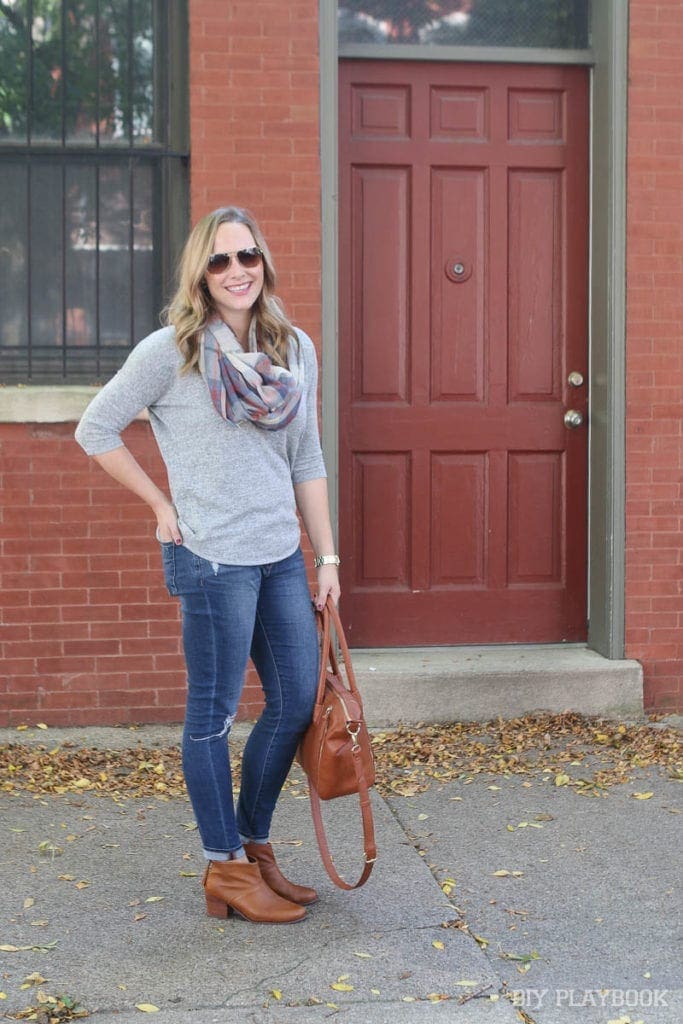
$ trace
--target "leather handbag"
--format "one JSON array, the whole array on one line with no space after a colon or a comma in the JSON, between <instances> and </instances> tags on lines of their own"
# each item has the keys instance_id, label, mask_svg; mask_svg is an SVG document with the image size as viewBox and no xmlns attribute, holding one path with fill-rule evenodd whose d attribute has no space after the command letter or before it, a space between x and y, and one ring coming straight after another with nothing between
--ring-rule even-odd
<instances>
[{"instance_id":1,"label":"leather handbag","mask_svg":"<svg viewBox=\"0 0 683 1024\"><path fill-rule=\"evenodd\" d=\"M319 615L322 637L318 687L312 720L301 741L297 757L308 777L312 815L318 844L327 873L336 885L347 890L358 888L366 882L372 870L377 855L369 788L374 784L375 772L371 741L364 718L362 699L357 686L348 648L337 610L332 599L328 598L325 608ZM320 801L358 793L363 828L364 850L364 866L358 881L353 885L342 879L334 866L325 834ZM333 631L338 641L345 669L346 681L342 676L335 650Z\"/></svg>"}]
</instances>

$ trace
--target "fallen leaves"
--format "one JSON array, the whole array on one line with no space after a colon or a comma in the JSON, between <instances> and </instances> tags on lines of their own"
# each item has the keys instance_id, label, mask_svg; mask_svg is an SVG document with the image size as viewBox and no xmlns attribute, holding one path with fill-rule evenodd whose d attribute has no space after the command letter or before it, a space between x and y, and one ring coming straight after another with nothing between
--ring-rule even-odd
<instances>
[{"instance_id":1,"label":"fallen leaves","mask_svg":"<svg viewBox=\"0 0 683 1024\"><path fill-rule=\"evenodd\" d=\"M649 724L629 725L570 712L554 714L540 712L517 718L408 727L376 733L372 736L376 767L376 785L381 794L411 798L428 789L432 782L460 781L467 786L479 773L504 776L546 773L554 785L582 795L604 795L607 787L628 781L637 769L655 766L666 770L671 779L683 779L679 733L674 728L659 728ZM65 745L50 749L44 745L13 743L0 748L0 790L11 793L25 791L41 794L90 793L97 796L169 798L186 795L179 747L108 750ZM236 743L231 751L236 786L239 779L240 751ZM586 778L575 778L567 768L578 765L586 767L595 759ZM286 783L293 793L302 789L301 779ZM188 831L197 829L193 821L182 826Z\"/></svg>"},{"instance_id":2,"label":"fallen leaves","mask_svg":"<svg viewBox=\"0 0 683 1024\"><path fill-rule=\"evenodd\" d=\"M538 775L541 770L555 786L568 788L580 795L604 795L607 787L627 782L638 769L652 767L663 768L671 779L682 779L680 734L675 728L657 728L650 724L629 725L570 712L554 714L540 712L513 719L496 719L485 722L461 722L414 727L402 726L395 730L378 732L373 737L378 789L384 795L415 796L429 787L432 781L445 782L458 780L465 786L477 775ZM576 765L589 770L582 779L568 770Z\"/></svg>"},{"instance_id":3,"label":"fallen leaves","mask_svg":"<svg viewBox=\"0 0 683 1024\"><path fill-rule=\"evenodd\" d=\"M12 1014L12 1019L33 1021L37 1024L60 1024L90 1016L89 1011L79 1005L75 999L67 995L52 996L39 989L35 995L37 1005L31 1006Z\"/></svg>"},{"instance_id":4,"label":"fallen leaves","mask_svg":"<svg viewBox=\"0 0 683 1024\"><path fill-rule=\"evenodd\" d=\"M136 748L130 749L110 750L64 746L51 749L42 745L10 744L0 748L0 778L4 775L6 779L0 787L4 792L26 791L45 794L90 793L97 795L169 798L186 794L179 748L168 748L163 751Z\"/></svg>"},{"instance_id":5,"label":"fallen leaves","mask_svg":"<svg viewBox=\"0 0 683 1024\"><path fill-rule=\"evenodd\" d=\"M4 944L0 945L0 951L7 952L32 951L33 952L45 952L53 950L58 944L58 940L53 941L48 943L17 946L9 944Z\"/></svg>"}]
</instances>

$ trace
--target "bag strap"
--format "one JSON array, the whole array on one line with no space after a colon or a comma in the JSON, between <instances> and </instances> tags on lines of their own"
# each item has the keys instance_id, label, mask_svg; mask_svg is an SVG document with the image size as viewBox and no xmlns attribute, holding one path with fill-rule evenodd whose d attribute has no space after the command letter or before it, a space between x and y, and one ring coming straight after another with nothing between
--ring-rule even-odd
<instances>
[{"instance_id":1,"label":"bag strap","mask_svg":"<svg viewBox=\"0 0 683 1024\"><path fill-rule=\"evenodd\" d=\"M333 625L339 644L349 689L355 693L359 692L348 646L338 612L331 597L328 597L326 604L322 610L317 612L320 622L322 635L320 661L320 669L316 699L316 703L322 703L328 666L332 669L332 674L340 678L339 665L334 648L331 625Z\"/></svg>"},{"instance_id":2,"label":"bag strap","mask_svg":"<svg viewBox=\"0 0 683 1024\"><path fill-rule=\"evenodd\" d=\"M316 837L324 866L329 876L338 887L350 891L363 885L371 874L377 854L369 789L364 772L360 746L355 742L352 748L353 764L357 782L363 831L364 855L364 867L359 879L354 885L345 881L336 870L329 849L324 828L320 798L314 785L309 778L310 803ZM320 615L322 627L321 666L317 702L322 700L327 670L328 660L334 676L340 676L336 655L333 649L330 626L331 619L338 639L351 692L358 692L348 647L337 610L332 598L328 597L325 607Z\"/></svg>"},{"instance_id":3,"label":"bag strap","mask_svg":"<svg viewBox=\"0 0 683 1024\"><path fill-rule=\"evenodd\" d=\"M338 887L348 891L361 887L368 879L372 871L377 855L374 827L369 791L363 770L360 748L356 745L353 749L353 762L359 789L359 798L363 829L364 853L364 866L358 881L354 884L347 883L337 872L332 859L326 837L322 818L321 801L313 783L309 780L310 801L313 821L317 840L324 866L330 878Z\"/></svg>"}]
</instances>

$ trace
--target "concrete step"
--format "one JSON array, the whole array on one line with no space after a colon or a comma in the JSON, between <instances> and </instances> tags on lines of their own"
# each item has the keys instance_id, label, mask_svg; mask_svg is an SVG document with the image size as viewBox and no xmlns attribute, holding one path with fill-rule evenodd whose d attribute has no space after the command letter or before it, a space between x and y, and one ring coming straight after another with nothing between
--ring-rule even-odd
<instances>
[{"instance_id":1,"label":"concrete step","mask_svg":"<svg viewBox=\"0 0 683 1024\"><path fill-rule=\"evenodd\" d=\"M631 660L610 660L583 645L558 644L374 649L354 649L351 653L369 727L387 727L401 722L406 724L447 722L457 720L484 720L500 716L510 718L541 710L560 712L568 710L614 718L641 718L643 714L643 676L641 663Z\"/></svg>"}]
</instances>

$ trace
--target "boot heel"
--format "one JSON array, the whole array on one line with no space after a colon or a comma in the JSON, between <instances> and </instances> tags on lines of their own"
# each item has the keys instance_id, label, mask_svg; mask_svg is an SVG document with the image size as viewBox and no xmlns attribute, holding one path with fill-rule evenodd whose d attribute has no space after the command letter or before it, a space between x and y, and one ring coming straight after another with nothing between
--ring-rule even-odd
<instances>
[{"instance_id":1,"label":"boot heel","mask_svg":"<svg viewBox=\"0 0 683 1024\"><path fill-rule=\"evenodd\" d=\"M231 909L226 903L209 895L205 895L207 915L212 917L224 919L229 917Z\"/></svg>"}]
</instances>

